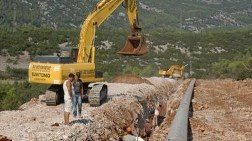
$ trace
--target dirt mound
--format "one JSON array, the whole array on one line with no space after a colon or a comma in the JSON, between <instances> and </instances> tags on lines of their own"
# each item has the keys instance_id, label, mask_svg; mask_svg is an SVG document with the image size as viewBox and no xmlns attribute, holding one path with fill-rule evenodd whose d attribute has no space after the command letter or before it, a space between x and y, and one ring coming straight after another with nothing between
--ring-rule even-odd
<instances>
[{"instance_id":1,"label":"dirt mound","mask_svg":"<svg viewBox=\"0 0 252 141\"><path fill-rule=\"evenodd\" d=\"M112 83L122 83L135 84L139 84L143 83L150 84L152 85L153 84L149 82L149 81L138 76L133 74L122 74L124 75L120 75L114 78L111 82Z\"/></svg>"},{"instance_id":2,"label":"dirt mound","mask_svg":"<svg viewBox=\"0 0 252 141\"><path fill-rule=\"evenodd\" d=\"M12 141L12 140L7 138L6 136L0 135L0 141Z\"/></svg>"},{"instance_id":3,"label":"dirt mound","mask_svg":"<svg viewBox=\"0 0 252 141\"><path fill-rule=\"evenodd\" d=\"M166 101L170 100L170 95L174 93L180 83L177 81L165 78L155 77L153 78L145 78L154 85L150 85L145 83L139 84L111 83L107 83L108 87L108 101L100 106L98 107L90 107L88 103L83 103L81 118L74 119L72 113L70 116L70 126L64 126L63 116L64 118L64 105L62 104L55 106L48 106L43 102L44 96L40 96L39 99L33 99L21 107L25 110L7 111L0 111L0 134L6 136L14 141L25 140L64 140L68 141L73 140L100 141L117 141L124 133L124 127L131 126L135 135L137 130L142 129L146 118L152 116L156 104L162 101Z\"/></svg>"},{"instance_id":4,"label":"dirt mound","mask_svg":"<svg viewBox=\"0 0 252 141\"><path fill-rule=\"evenodd\" d=\"M115 89L120 89L122 93L114 96L110 99L108 103L103 104L103 105L92 110L90 117L92 117L91 122L88 123L88 129L83 129L78 132L76 136L70 139L78 138L78 140L103 141L109 141L107 140L115 141L119 140L124 134L124 128L130 126L133 130L133 134L136 135L137 130L142 131L146 119L152 116L152 112L155 108L155 105L161 101L167 101L172 93L173 93L177 90L178 82L171 82L170 80L162 78L151 78L149 82L153 82L153 85L143 84L124 84L120 83L114 84L111 83L107 86L116 85ZM110 88L110 94L118 91L113 91L112 92Z\"/></svg>"}]
</instances>

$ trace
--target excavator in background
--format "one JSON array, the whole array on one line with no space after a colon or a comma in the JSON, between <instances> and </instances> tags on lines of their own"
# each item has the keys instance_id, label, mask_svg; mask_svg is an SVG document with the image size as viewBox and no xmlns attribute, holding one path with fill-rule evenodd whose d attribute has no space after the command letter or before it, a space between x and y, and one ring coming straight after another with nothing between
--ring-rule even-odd
<instances>
[{"instance_id":1,"label":"excavator in background","mask_svg":"<svg viewBox=\"0 0 252 141\"><path fill-rule=\"evenodd\" d=\"M167 77L177 79L184 79L185 77L185 68L188 64L184 65L185 66L181 65L175 65L169 66L171 67L167 69L169 70L165 70L161 69L159 71L159 75L163 77Z\"/></svg>"},{"instance_id":2,"label":"excavator in background","mask_svg":"<svg viewBox=\"0 0 252 141\"><path fill-rule=\"evenodd\" d=\"M63 48L57 55L51 56L36 56L33 63L32 61L29 65L29 69L28 74L29 78L29 82L33 83L37 83L50 84L50 86L47 90L45 96L47 105L57 105L63 98L63 90L62 86L65 79L68 77L69 73L73 73L80 72L82 77L80 77L83 82L84 93L88 95L88 99L91 106L99 106L101 102L107 99L107 85L100 82L104 81L103 73L96 70L95 63L95 49L94 45L95 33L96 28L100 26L112 13L114 11L122 4L124 4L126 8L130 26L131 30L131 34L129 35L124 47L117 54L124 55L134 55L138 56L143 55L148 52L147 44L144 37L141 34L138 20L137 15L137 4L136 0L102 0L96 5L94 9L87 17L82 26L79 39L79 43L78 48Z\"/></svg>"}]
</instances>

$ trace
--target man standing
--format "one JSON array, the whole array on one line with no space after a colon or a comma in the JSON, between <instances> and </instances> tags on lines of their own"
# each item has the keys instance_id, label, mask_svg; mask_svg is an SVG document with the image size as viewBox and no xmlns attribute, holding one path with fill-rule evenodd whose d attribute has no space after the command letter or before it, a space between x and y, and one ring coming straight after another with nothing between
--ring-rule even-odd
<instances>
[{"instance_id":1,"label":"man standing","mask_svg":"<svg viewBox=\"0 0 252 141\"><path fill-rule=\"evenodd\" d=\"M80 78L80 72L77 72L75 78L75 80L73 82L73 114L75 119L77 115L77 105L78 107L78 115L79 119L81 116L82 104L83 92L84 94L83 88L83 84Z\"/></svg>"},{"instance_id":2,"label":"man standing","mask_svg":"<svg viewBox=\"0 0 252 141\"><path fill-rule=\"evenodd\" d=\"M160 103L156 108L154 114L153 120L153 124L154 130L156 126L159 126L158 120L159 116L162 106Z\"/></svg>"},{"instance_id":3,"label":"man standing","mask_svg":"<svg viewBox=\"0 0 252 141\"><path fill-rule=\"evenodd\" d=\"M74 79L74 74L72 73L70 73L67 79L68 80L65 80L63 84L64 96L64 122L65 125L69 125L69 119L70 113L72 110L72 83L71 83Z\"/></svg>"}]
</instances>

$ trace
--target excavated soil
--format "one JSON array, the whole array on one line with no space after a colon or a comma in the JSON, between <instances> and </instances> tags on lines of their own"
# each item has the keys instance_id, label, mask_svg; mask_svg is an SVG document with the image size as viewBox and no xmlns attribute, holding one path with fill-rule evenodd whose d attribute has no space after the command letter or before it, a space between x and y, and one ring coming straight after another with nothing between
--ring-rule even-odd
<instances>
[{"instance_id":1,"label":"excavated soil","mask_svg":"<svg viewBox=\"0 0 252 141\"><path fill-rule=\"evenodd\" d=\"M113 83L107 83L109 91L108 94L108 101L99 107L91 107L85 103L82 108L82 118L74 119L70 116L71 126L63 126L63 104L49 107L44 102L44 95L41 95L38 100L34 98L29 102L20 107L21 110L11 111L4 111L0 112L0 134L15 141L24 140L75 140L98 141L118 141L125 133L124 128L130 125L133 129L133 133L136 135L138 131L142 132L144 122L146 118L152 117L155 106L160 103L163 107L160 114L163 118L161 125L154 130L150 140L153 141L163 141L167 136L171 122L182 99L186 90L190 80L178 81L166 78L160 78L154 77L145 79L152 84L143 83L139 84ZM237 81L229 80L197 80L192 101L192 105L189 122L189 136L190 140L202 141L217 140L236 140L247 141L251 140L252 132L252 80Z\"/></svg>"},{"instance_id":2,"label":"excavated soil","mask_svg":"<svg viewBox=\"0 0 252 141\"><path fill-rule=\"evenodd\" d=\"M123 74L125 75L120 75L114 78L111 82L112 83L121 83L136 84L142 84L140 83L152 84L151 82L146 79L145 79L133 74Z\"/></svg>"},{"instance_id":3,"label":"excavated soil","mask_svg":"<svg viewBox=\"0 0 252 141\"><path fill-rule=\"evenodd\" d=\"M171 123L175 115L176 111L178 108L180 103L184 96L185 91L186 91L188 86L190 82L190 80L185 80L178 88L176 92L172 94L167 102L166 107L166 115L163 117L165 117L163 121L159 127L155 128L150 139L150 141L162 141L166 140L166 138L168 134Z\"/></svg>"},{"instance_id":4,"label":"excavated soil","mask_svg":"<svg viewBox=\"0 0 252 141\"><path fill-rule=\"evenodd\" d=\"M251 141L252 133L252 80L237 81L229 80L197 80L193 98L192 100L189 123L189 129L188 134L189 140L204 141L226 140L227 141L235 140L244 141ZM169 130L170 125L173 119L180 102L183 97L189 83L189 80L187 80L180 85L176 92L171 95L167 105L166 111L166 115L163 123L156 129L154 131L149 141L161 141L166 140Z\"/></svg>"},{"instance_id":5,"label":"excavated soil","mask_svg":"<svg viewBox=\"0 0 252 141\"><path fill-rule=\"evenodd\" d=\"M237 81L229 80L198 80L196 83L196 87L194 93L194 98L192 101L193 111L193 115L190 119L190 125L192 130L192 134L191 138L197 141L222 140L251 141L252 139L252 80Z\"/></svg>"},{"instance_id":6,"label":"excavated soil","mask_svg":"<svg viewBox=\"0 0 252 141\"><path fill-rule=\"evenodd\" d=\"M145 120L151 116L151 111L154 111L155 106L159 103L163 103L167 101L172 93L176 91L180 83L174 80L167 79L161 78L150 78L147 80L154 85L150 85L145 83L136 85L130 84L125 84L117 83L108 85L110 86L112 85L113 89L120 89L113 92L117 92L115 93L107 104L104 105L95 109L91 113L92 121L89 125L89 130L80 130L77 136L73 137L72 139L77 138L81 140L90 140L94 141L99 140L112 140L116 141L120 139L125 133L124 128L129 126L133 128L133 132L136 136L138 130L142 130Z\"/></svg>"},{"instance_id":7,"label":"excavated soil","mask_svg":"<svg viewBox=\"0 0 252 141\"><path fill-rule=\"evenodd\" d=\"M11 139L8 139L6 136L0 135L0 141L11 141Z\"/></svg>"},{"instance_id":8,"label":"excavated soil","mask_svg":"<svg viewBox=\"0 0 252 141\"><path fill-rule=\"evenodd\" d=\"M9 111L4 111L0 112L0 135L4 135L15 141L24 140L79 140L100 141L117 140L124 135L124 127L131 126L134 130L133 132L135 135L137 130L142 130L145 119L151 116L155 106L159 103L165 103L173 93L177 91L182 82L165 78L152 77L154 78L146 78L152 85L144 83L140 84L111 83L107 83L109 91L108 94L108 101L99 107L90 107L89 104L83 104L82 118L78 119L74 119L70 116L71 126L63 126L63 104L56 106L46 106L44 102L40 102L44 100L43 94L39 99L34 99L20 107L23 110ZM163 113L164 116L167 113Z\"/></svg>"}]
</instances>

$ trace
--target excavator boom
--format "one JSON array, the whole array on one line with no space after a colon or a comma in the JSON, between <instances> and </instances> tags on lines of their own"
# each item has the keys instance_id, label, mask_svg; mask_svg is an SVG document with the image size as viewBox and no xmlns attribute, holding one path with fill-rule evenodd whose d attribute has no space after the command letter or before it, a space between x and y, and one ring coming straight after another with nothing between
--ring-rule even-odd
<instances>
[{"instance_id":1,"label":"excavator boom","mask_svg":"<svg viewBox=\"0 0 252 141\"><path fill-rule=\"evenodd\" d=\"M77 62L90 62L92 59L92 51L94 40L96 27L99 27L107 18L114 11L124 2L126 6L129 22L131 30L131 34L128 38L125 44L125 47L118 52L118 54L125 55L142 55L146 53L147 53L148 49L147 50L147 45L143 36L141 35L139 26L138 25L136 0L103 0L97 4L95 8L88 16L84 22L80 33L79 46L79 50L77 60Z\"/></svg>"}]
</instances>

